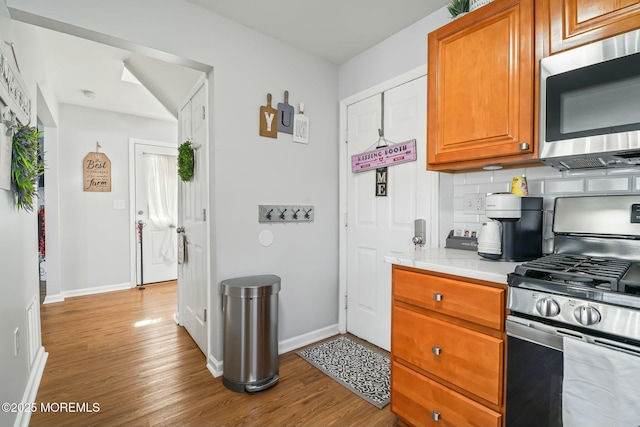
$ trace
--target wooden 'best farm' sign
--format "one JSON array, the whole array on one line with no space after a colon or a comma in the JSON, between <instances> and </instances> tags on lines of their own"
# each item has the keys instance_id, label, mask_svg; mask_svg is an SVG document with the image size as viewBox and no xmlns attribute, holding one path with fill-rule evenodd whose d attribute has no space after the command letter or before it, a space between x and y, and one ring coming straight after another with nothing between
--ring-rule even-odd
<instances>
[{"instance_id":1,"label":"wooden 'best farm' sign","mask_svg":"<svg viewBox=\"0 0 640 427\"><path fill-rule=\"evenodd\" d=\"M85 157L83 161L83 173L84 191L97 192L111 192L111 162L107 156L103 153L97 152L89 152Z\"/></svg>"}]
</instances>

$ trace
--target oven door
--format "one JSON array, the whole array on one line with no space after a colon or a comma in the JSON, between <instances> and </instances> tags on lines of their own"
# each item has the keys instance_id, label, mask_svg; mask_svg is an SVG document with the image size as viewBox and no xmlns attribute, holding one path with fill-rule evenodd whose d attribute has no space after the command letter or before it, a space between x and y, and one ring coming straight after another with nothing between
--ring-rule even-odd
<instances>
[{"instance_id":1,"label":"oven door","mask_svg":"<svg viewBox=\"0 0 640 427\"><path fill-rule=\"evenodd\" d=\"M506 427L562 427L563 338L546 325L513 316L508 316L506 324L507 336L507 380L506 403Z\"/></svg>"},{"instance_id":2,"label":"oven door","mask_svg":"<svg viewBox=\"0 0 640 427\"><path fill-rule=\"evenodd\" d=\"M586 333L568 325L554 325L543 323L511 313L506 320L507 342L507 370L506 427L563 427L563 384L568 363L572 370L572 375L566 374L571 378L572 394L565 384L564 390L568 393L564 401L572 403L564 408L564 413L575 419L578 412L578 418L598 419L597 425L640 425L640 408L636 403L637 385L640 379L640 342L593 331ZM602 389L599 385L612 381L617 385L603 396L615 403L615 409L591 391ZM598 379L596 374L591 375L592 364L603 368L607 379ZM588 372L585 372L584 360L576 362L576 349L579 342L583 357L588 359ZM582 370L579 391L576 395L576 368ZM565 357L565 348L570 342L573 349L573 357ZM602 357L606 358L599 363L591 357ZM587 413L595 407L596 413Z\"/></svg>"}]
</instances>

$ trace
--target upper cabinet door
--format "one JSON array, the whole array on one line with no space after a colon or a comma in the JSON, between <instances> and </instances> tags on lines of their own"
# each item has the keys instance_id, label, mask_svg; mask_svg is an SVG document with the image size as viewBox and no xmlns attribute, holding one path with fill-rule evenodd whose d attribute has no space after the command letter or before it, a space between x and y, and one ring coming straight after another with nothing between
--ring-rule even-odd
<instances>
[{"instance_id":1,"label":"upper cabinet door","mask_svg":"<svg viewBox=\"0 0 640 427\"><path fill-rule=\"evenodd\" d=\"M535 158L535 144L533 140L533 94L534 90L533 43L533 0L497 0L452 22L428 35L428 114L427 135L428 170L453 170L480 167L491 163L520 162Z\"/></svg>"},{"instance_id":2,"label":"upper cabinet door","mask_svg":"<svg viewBox=\"0 0 640 427\"><path fill-rule=\"evenodd\" d=\"M548 15L544 22L548 25L548 36L550 40L548 54L552 54L588 43L636 29L640 27L640 0L548 0L548 10L542 11Z\"/></svg>"}]
</instances>

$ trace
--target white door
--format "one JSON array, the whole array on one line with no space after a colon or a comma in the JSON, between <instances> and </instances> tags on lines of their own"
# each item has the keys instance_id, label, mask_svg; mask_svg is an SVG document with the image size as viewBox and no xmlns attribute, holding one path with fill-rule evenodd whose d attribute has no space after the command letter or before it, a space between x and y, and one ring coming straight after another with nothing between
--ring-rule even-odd
<instances>
[{"instance_id":1,"label":"white door","mask_svg":"<svg viewBox=\"0 0 640 427\"><path fill-rule=\"evenodd\" d=\"M149 189L153 191L157 183L161 188L163 179L171 180L177 185L177 174L175 170L169 171L164 168L152 167L151 162L165 160L174 164L177 162L177 149L173 147L140 143L136 143L134 147L135 161L135 210L136 226L139 220L143 222L142 235L142 246L138 234L137 239L137 277L136 284L146 284L173 280L177 279L176 244L176 233L177 217L169 221L164 212L158 213L158 204L166 205L159 208L173 210L177 207L177 187L164 190L164 196L172 198L166 203L158 199L150 200ZM154 219L150 218L150 213L154 202L156 205ZM159 173L168 173L168 176L155 176ZM160 158L153 158L153 156L164 156ZM176 214L171 212L171 217Z\"/></svg>"},{"instance_id":2,"label":"white door","mask_svg":"<svg viewBox=\"0 0 640 427\"><path fill-rule=\"evenodd\" d=\"M194 148L194 176L190 182L179 181L179 226L183 227L186 238L186 261L178 266L178 274L180 317L181 322L206 356L208 350L207 315L208 294L207 289L208 278L207 215L207 185L208 175L207 164L208 124L207 92L205 83L198 90L188 103L180 110L180 117L182 141L190 139Z\"/></svg>"},{"instance_id":3,"label":"white door","mask_svg":"<svg viewBox=\"0 0 640 427\"><path fill-rule=\"evenodd\" d=\"M437 192L437 174L426 171L426 78L422 77L348 106L347 111L347 125L348 157L375 148L379 137L378 129L382 127L382 103L384 98L384 137L389 144L402 142L416 138L418 161L388 167L387 197L376 197L376 174L374 170L354 174L348 170L347 261L347 331L384 349L390 350L391 308L391 265L384 262L384 257L389 254L413 251L414 220L420 218L433 221L430 214L433 208L431 192ZM427 229L426 246L432 241L428 224Z\"/></svg>"}]
</instances>

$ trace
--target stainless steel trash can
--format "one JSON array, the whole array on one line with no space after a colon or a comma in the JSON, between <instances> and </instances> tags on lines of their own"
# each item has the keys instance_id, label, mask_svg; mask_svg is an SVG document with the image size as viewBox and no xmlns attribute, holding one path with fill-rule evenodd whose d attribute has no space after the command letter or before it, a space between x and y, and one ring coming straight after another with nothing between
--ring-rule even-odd
<instances>
[{"instance_id":1,"label":"stainless steel trash can","mask_svg":"<svg viewBox=\"0 0 640 427\"><path fill-rule=\"evenodd\" d=\"M278 295L281 285L281 278L275 275L259 275L225 280L221 282L221 290L223 306L223 341L224 345L223 356L223 384L229 389L236 392L256 392L265 390L277 384L279 376L278 341Z\"/></svg>"}]
</instances>

